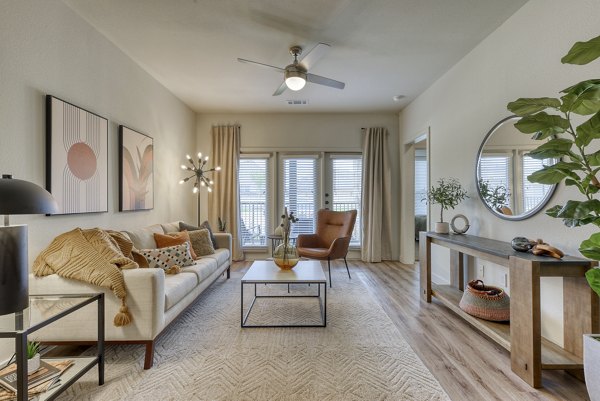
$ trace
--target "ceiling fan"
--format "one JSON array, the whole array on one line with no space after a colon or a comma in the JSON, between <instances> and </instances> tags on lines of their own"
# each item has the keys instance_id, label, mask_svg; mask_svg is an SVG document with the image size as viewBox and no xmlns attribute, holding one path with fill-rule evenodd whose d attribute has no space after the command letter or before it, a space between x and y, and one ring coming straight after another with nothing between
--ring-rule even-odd
<instances>
[{"instance_id":1,"label":"ceiling fan","mask_svg":"<svg viewBox=\"0 0 600 401\"><path fill-rule=\"evenodd\" d=\"M323 56L329 51L330 45L323 43L319 43L307 53L299 61L298 58L302 54L303 50L301 46L293 46L288 50L294 58L293 62L284 68L274 66L258 62L240 58L236 59L240 62L252 64L272 69L284 74L284 80L273 94L274 97L280 95L288 88L294 91L298 91L304 87L307 81L313 83L339 89L344 89L345 83L321 76L309 73L308 70Z\"/></svg>"}]
</instances>

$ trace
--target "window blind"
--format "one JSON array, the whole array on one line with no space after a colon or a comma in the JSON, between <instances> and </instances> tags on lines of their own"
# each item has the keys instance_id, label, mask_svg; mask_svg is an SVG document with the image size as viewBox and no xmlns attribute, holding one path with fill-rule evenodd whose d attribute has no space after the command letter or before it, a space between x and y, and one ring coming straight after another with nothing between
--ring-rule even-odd
<instances>
[{"instance_id":1,"label":"window blind","mask_svg":"<svg viewBox=\"0 0 600 401\"><path fill-rule=\"evenodd\" d=\"M522 156L522 169L523 175L522 179L523 185L523 210L526 212L536 207L546 195L552 186L530 182L526 177L543 168L543 160L534 159L526 155Z\"/></svg>"},{"instance_id":2,"label":"window blind","mask_svg":"<svg viewBox=\"0 0 600 401\"><path fill-rule=\"evenodd\" d=\"M356 156L341 158L332 158L332 210L337 211L345 211L355 209L358 211L355 225L350 244L352 246L360 246L361 242L361 204L362 182L362 157Z\"/></svg>"},{"instance_id":3,"label":"window blind","mask_svg":"<svg viewBox=\"0 0 600 401\"><path fill-rule=\"evenodd\" d=\"M266 246L266 235L269 227L268 223L268 159L264 157L258 158L241 158L240 162L238 174L240 194L240 207L241 227L242 247L262 246Z\"/></svg>"},{"instance_id":4,"label":"window blind","mask_svg":"<svg viewBox=\"0 0 600 401\"><path fill-rule=\"evenodd\" d=\"M480 170L479 171L481 180L489 182L490 188L493 189L499 186L503 186L511 193L507 198L509 206L512 202L512 198L514 191L511 184L512 182L511 175L512 177L512 157L509 155L485 155L481 157L479 165Z\"/></svg>"},{"instance_id":5,"label":"window blind","mask_svg":"<svg viewBox=\"0 0 600 401\"><path fill-rule=\"evenodd\" d=\"M293 212L300 221L292 225L292 235L305 234L310 234L315 232L315 221L317 206L317 185L318 181L317 160L314 158L284 156L282 165L283 181L283 202L290 212Z\"/></svg>"}]
</instances>

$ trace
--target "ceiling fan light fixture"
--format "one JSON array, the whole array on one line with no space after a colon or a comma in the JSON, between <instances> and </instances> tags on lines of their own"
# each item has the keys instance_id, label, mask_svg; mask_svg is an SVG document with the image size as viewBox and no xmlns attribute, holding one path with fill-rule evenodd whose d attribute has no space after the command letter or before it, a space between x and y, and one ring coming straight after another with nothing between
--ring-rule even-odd
<instances>
[{"instance_id":1,"label":"ceiling fan light fixture","mask_svg":"<svg viewBox=\"0 0 600 401\"><path fill-rule=\"evenodd\" d=\"M297 91L301 90L306 84L306 73L296 68L288 68L285 73L285 81L286 85L290 90Z\"/></svg>"}]
</instances>

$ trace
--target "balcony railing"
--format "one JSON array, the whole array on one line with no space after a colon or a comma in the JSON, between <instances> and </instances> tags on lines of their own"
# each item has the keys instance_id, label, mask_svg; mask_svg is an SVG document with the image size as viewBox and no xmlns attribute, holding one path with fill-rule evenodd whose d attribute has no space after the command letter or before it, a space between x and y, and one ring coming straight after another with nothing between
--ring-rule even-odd
<instances>
[{"instance_id":1,"label":"balcony railing","mask_svg":"<svg viewBox=\"0 0 600 401\"><path fill-rule=\"evenodd\" d=\"M242 246L266 246L267 224L267 206L265 201L255 201L249 202L245 201L240 203L241 227Z\"/></svg>"}]
</instances>

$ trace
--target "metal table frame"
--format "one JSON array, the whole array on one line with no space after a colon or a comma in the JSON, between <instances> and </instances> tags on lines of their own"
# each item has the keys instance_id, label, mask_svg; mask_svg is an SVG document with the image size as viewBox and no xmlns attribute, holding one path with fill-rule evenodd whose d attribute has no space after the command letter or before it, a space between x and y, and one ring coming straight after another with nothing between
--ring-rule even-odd
<instances>
[{"instance_id":1,"label":"metal table frame","mask_svg":"<svg viewBox=\"0 0 600 401\"><path fill-rule=\"evenodd\" d=\"M268 327L279 328L320 327L326 327L326 319L327 285L326 281L283 281L271 282L263 280L258 281L250 280L241 281L241 328L263 328ZM316 324L302 325L293 324L285 325L249 325L246 323L249 317L255 302L259 298L318 298L320 310L321 320L322 324L314 325ZM290 284L317 284L317 295L258 295L257 290L257 284L281 284L288 285L288 293ZM247 312L244 315L244 285L249 285L254 285L254 296ZM323 286L323 290L321 290L321 286Z\"/></svg>"},{"instance_id":2,"label":"metal table frame","mask_svg":"<svg viewBox=\"0 0 600 401\"><path fill-rule=\"evenodd\" d=\"M46 400L53 400L94 366L98 364L98 381L99 385L104 385L104 342L105 326L104 311L105 307L104 298L104 293L96 293L94 294L52 294L30 295L30 299L58 298L88 298L62 311L51 317L24 329L23 315L23 311L15 313L15 330L0 331L0 338L15 338L17 383L17 401L28 401L27 349L27 339L30 334L94 302L97 302L98 324L98 353L95 358L78 372L74 376L54 390L52 395Z\"/></svg>"}]
</instances>

